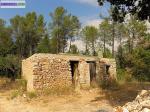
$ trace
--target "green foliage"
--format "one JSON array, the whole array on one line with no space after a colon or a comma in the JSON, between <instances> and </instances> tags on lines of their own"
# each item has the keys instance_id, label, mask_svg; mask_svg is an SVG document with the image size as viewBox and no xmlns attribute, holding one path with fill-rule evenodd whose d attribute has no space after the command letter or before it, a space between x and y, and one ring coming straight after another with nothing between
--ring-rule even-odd
<instances>
[{"instance_id":1,"label":"green foliage","mask_svg":"<svg viewBox=\"0 0 150 112\"><path fill-rule=\"evenodd\" d=\"M132 63L134 66L132 66L132 70L133 76L137 78L139 80L141 80L150 81L150 75L149 77L150 71L150 60L149 62L150 58L150 45L149 43L149 48L147 49L140 47L139 47L134 50L134 54L135 54L133 58Z\"/></svg>"},{"instance_id":2,"label":"green foliage","mask_svg":"<svg viewBox=\"0 0 150 112\"><path fill-rule=\"evenodd\" d=\"M35 53L36 48L39 41L42 36L44 36L45 31L45 27L44 18L42 15L36 16L38 15L34 12L30 12L32 13L28 13L24 16L21 16L17 15L13 18L10 21L13 32L13 34L12 34L14 37L16 47L18 56L21 58L19 59L25 58L33 54L34 53Z\"/></svg>"},{"instance_id":3,"label":"green foliage","mask_svg":"<svg viewBox=\"0 0 150 112\"><path fill-rule=\"evenodd\" d=\"M50 45L50 41L48 37L49 36L45 36L40 42L37 47L37 52L40 53L50 53L51 50Z\"/></svg>"},{"instance_id":4,"label":"green foliage","mask_svg":"<svg viewBox=\"0 0 150 112\"><path fill-rule=\"evenodd\" d=\"M113 15L112 13L113 20L121 22L123 22L124 19L127 14L132 13L130 14L134 15L136 14L138 17L138 19L145 20L149 20L150 16L149 17L150 9L149 11L150 7L149 0L144 0L140 1L138 0L98 0L98 2L100 6L104 4L107 1L108 3L109 1L112 7L113 5Z\"/></svg>"},{"instance_id":5,"label":"green foliage","mask_svg":"<svg viewBox=\"0 0 150 112\"><path fill-rule=\"evenodd\" d=\"M53 46L53 52L56 53L65 52L65 48L67 47L67 42L69 38L70 40L70 47L71 45L72 38L76 36L80 27L80 24L78 18L75 16L70 15L72 14L68 14L67 10L66 10L62 7L57 7L53 13L50 13L50 18L51 16L52 21L51 21L49 26L50 26L51 39L52 43L51 41L51 46Z\"/></svg>"},{"instance_id":6,"label":"green foliage","mask_svg":"<svg viewBox=\"0 0 150 112\"><path fill-rule=\"evenodd\" d=\"M78 49L76 45L71 45L70 50L70 52L68 53L74 54L78 54L79 53Z\"/></svg>"},{"instance_id":7,"label":"green foliage","mask_svg":"<svg viewBox=\"0 0 150 112\"><path fill-rule=\"evenodd\" d=\"M105 53L103 53L103 57L106 58L113 58L112 55L111 51L107 48L105 48Z\"/></svg>"},{"instance_id":8,"label":"green foliage","mask_svg":"<svg viewBox=\"0 0 150 112\"><path fill-rule=\"evenodd\" d=\"M117 78L118 82L123 83L132 81L134 78L133 79L132 74L130 74L124 69L117 69Z\"/></svg>"},{"instance_id":9,"label":"green foliage","mask_svg":"<svg viewBox=\"0 0 150 112\"><path fill-rule=\"evenodd\" d=\"M107 50L106 52L107 48L106 50L106 45L109 45L111 41L110 42L111 38L111 26L108 19L106 19L100 24L99 28L100 30L99 34L100 32L100 38L99 38L101 42L102 40L103 52L103 57L106 57L107 53L106 55Z\"/></svg>"},{"instance_id":10,"label":"green foliage","mask_svg":"<svg viewBox=\"0 0 150 112\"><path fill-rule=\"evenodd\" d=\"M11 37L11 33L12 31L10 27L6 27L5 25L5 21L1 19L0 20L0 56L6 56L9 52L10 54L13 47L13 41Z\"/></svg>"},{"instance_id":11,"label":"green foliage","mask_svg":"<svg viewBox=\"0 0 150 112\"><path fill-rule=\"evenodd\" d=\"M128 73L133 75L132 76L132 77L140 81L150 81L150 75L149 77L150 71L150 60L149 62L150 58L150 37L149 35L147 36L139 42L135 48L133 49L132 53L126 52L128 53L123 54L120 58L119 56L119 63L122 63L121 68L126 68Z\"/></svg>"},{"instance_id":12,"label":"green foliage","mask_svg":"<svg viewBox=\"0 0 150 112\"><path fill-rule=\"evenodd\" d=\"M95 56L96 54L95 47L96 41L98 37L98 29L92 26L86 26L86 27L82 29L81 34L82 38L86 45L86 53L87 55L90 47L92 50L92 55Z\"/></svg>"},{"instance_id":13,"label":"green foliage","mask_svg":"<svg viewBox=\"0 0 150 112\"><path fill-rule=\"evenodd\" d=\"M67 10L62 7L57 7L54 12L50 14L51 19L49 27L49 32L47 32L46 25L44 21L44 17L42 15L38 15L34 12L28 13L24 16L17 15L10 20L10 27L6 26L6 22L0 18L0 75L9 77L13 80L18 77L19 77L21 65L21 60L28 57L36 52L43 53L56 53L65 52L69 41L69 53L76 54L79 52L76 45L72 45L72 41L79 36L78 33L81 26L78 17L74 16L67 12ZM85 43L86 51L81 53L87 56L91 54L95 56L97 55L96 50L103 48L103 57L110 58L114 57L114 53L115 39L119 40L119 46L117 55L118 73L121 75L118 78L127 80L130 79L130 75L125 75L126 71L130 74L135 78L139 80L143 80L150 81L150 73L149 69L150 65L149 61L150 59L150 50L149 40L150 36L146 34L146 26L144 21L139 21L135 16L131 16L130 20L126 23L118 23L109 19L115 20L120 19L120 12L118 12L119 8L117 5L123 4L120 0L117 2L114 1L111 12L110 17L104 19L99 26L99 30L92 26L87 26L82 29L81 34L82 39ZM112 47L112 52L106 47ZM99 3L106 0L99 0ZM126 4L130 1L127 0ZM124 15L122 12L122 18ZM47 35L45 34L50 33Z\"/></svg>"},{"instance_id":14,"label":"green foliage","mask_svg":"<svg viewBox=\"0 0 150 112\"><path fill-rule=\"evenodd\" d=\"M20 65L19 61L17 57L13 55L9 55L5 57L0 57L0 75L4 75L9 77L13 80L17 77L18 77L20 76L16 74L20 74L19 70L20 72Z\"/></svg>"}]
</instances>

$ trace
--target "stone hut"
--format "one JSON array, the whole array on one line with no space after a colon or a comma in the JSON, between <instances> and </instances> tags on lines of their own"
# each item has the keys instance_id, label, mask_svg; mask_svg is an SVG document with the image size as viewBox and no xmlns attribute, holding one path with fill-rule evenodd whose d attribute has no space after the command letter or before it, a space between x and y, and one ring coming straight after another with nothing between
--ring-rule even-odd
<instances>
[{"instance_id":1,"label":"stone hut","mask_svg":"<svg viewBox=\"0 0 150 112\"><path fill-rule=\"evenodd\" d=\"M45 88L65 87L73 86L78 89L80 89L80 87L90 87L91 83L94 82L99 82L105 78L117 79L116 78L116 63L114 59L107 59L95 57L78 56L57 54L59 55L53 54L35 54L30 57L22 61L22 74L23 78L27 80L27 90L30 91L41 90Z\"/></svg>"}]
</instances>

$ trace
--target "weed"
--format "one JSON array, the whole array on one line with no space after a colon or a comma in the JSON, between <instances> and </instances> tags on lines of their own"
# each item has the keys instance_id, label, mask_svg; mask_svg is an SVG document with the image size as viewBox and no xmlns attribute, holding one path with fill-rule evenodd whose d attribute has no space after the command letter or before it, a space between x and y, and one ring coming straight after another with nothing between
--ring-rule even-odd
<instances>
[{"instance_id":1,"label":"weed","mask_svg":"<svg viewBox=\"0 0 150 112\"><path fill-rule=\"evenodd\" d=\"M27 81L23 79L17 79L16 81L16 85L19 90L24 91L26 90Z\"/></svg>"},{"instance_id":2,"label":"weed","mask_svg":"<svg viewBox=\"0 0 150 112\"><path fill-rule=\"evenodd\" d=\"M35 98L38 96L36 92L28 92L27 94L30 99Z\"/></svg>"},{"instance_id":3,"label":"weed","mask_svg":"<svg viewBox=\"0 0 150 112\"><path fill-rule=\"evenodd\" d=\"M18 90L14 90L14 92L13 90L10 96L11 99L13 99L20 95L20 92Z\"/></svg>"}]
</instances>

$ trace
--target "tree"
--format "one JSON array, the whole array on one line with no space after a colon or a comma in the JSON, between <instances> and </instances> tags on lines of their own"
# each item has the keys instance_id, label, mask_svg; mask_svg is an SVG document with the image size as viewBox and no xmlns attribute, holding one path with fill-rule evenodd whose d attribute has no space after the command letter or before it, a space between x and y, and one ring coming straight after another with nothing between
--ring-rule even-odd
<instances>
[{"instance_id":1,"label":"tree","mask_svg":"<svg viewBox=\"0 0 150 112\"><path fill-rule=\"evenodd\" d=\"M71 44L69 53L74 54L78 54L79 53L78 49L76 45L72 45Z\"/></svg>"},{"instance_id":2,"label":"tree","mask_svg":"<svg viewBox=\"0 0 150 112\"><path fill-rule=\"evenodd\" d=\"M100 24L99 28L100 32L99 30L100 34L100 41L104 42L103 43L103 57L106 57L106 44L109 44L111 39L110 34L111 36L111 29L110 24L108 19L106 19Z\"/></svg>"},{"instance_id":3,"label":"tree","mask_svg":"<svg viewBox=\"0 0 150 112\"><path fill-rule=\"evenodd\" d=\"M71 15L67 16L64 22L65 28L66 26L68 33L67 31L68 35L67 33L68 37L69 41L70 39L69 48L69 52L71 49L71 45L72 47L71 42L72 42L74 37L77 36L81 25L80 24L79 20L76 16L72 16Z\"/></svg>"},{"instance_id":4,"label":"tree","mask_svg":"<svg viewBox=\"0 0 150 112\"><path fill-rule=\"evenodd\" d=\"M102 6L104 3L105 2L107 1L108 2L114 7L113 12L113 18L115 21L119 21L121 22L123 21L126 14L131 13L133 15L135 15L136 14L140 20L150 20L150 1L148 0L98 0L99 5Z\"/></svg>"},{"instance_id":5,"label":"tree","mask_svg":"<svg viewBox=\"0 0 150 112\"><path fill-rule=\"evenodd\" d=\"M24 16L18 16L18 15L11 19L10 21L13 32L13 35L17 49L17 53L20 58L20 59L25 58L33 54L34 53L35 53L39 40L40 42L41 37L45 35L45 26L44 19L42 15L38 16L37 15L35 12L31 12L33 13L28 13Z\"/></svg>"},{"instance_id":6,"label":"tree","mask_svg":"<svg viewBox=\"0 0 150 112\"><path fill-rule=\"evenodd\" d=\"M40 53L50 53L51 51L50 45L50 41L48 37L48 35L46 35L40 42L37 47L37 52Z\"/></svg>"},{"instance_id":7,"label":"tree","mask_svg":"<svg viewBox=\"0 0 150 112\"><path fill-rule=\"evenodd\" d=\"M52 19L52 21L50 23L50 30L52 43L55 43L53 47L55 48L54 53L66 52L65 51L66 46L67 48L67 42L69 38L70 40L70 45L71 47L71 42L74 36L75 37L77 35L79 27L80 29L80 24L78 18L75 16L70 15L72 14L68 14L67 10L66 10L62 7L57 7L53 13L50 13L50 15Z\"/></svg>"},{"instance_id":8,"label":"tree","mask_svg":"<svg viewBox=\"0 0 150 112\"><path fill-rule=\"evenodd\" d=\"M86 45L86 53L88 51L88 47L91 47L92 49L92 55L95 56L96 54L95 46L97 38L98 38L98 29L92 26L86 26L86 27L82 29L81 34L82 32L82 37Z\"/></svg>"},{"instance_id":9,"label":"tree","mask_svg":"<svg viewBox=\"0 0 150 112\"><path fill-rule=\"evenodd\" d=\"M115 46L116 32L117 32L116 29L117 23L118 22L114 21L113 16L113 9L115 8L111 6L111 7L109 11L109 16L106 17L101 14L100 13L100 18L103 19L103 20L108 22L107 27L109 27L110 32L109 30L110 36L109 37L111 38L108 38L112 41L109 41L109 45L110 44L112 48L111 52L112 50L112 56L114 59L115 53Z\"/></svg>"},{"instance_id":10,"label":"tree","mask_svg":"<svg viewBox=\"0 0 150 112\"><path fill-rule=\"evenodd\" d=\"M128 33L127 32L128 36L127 34L128 38L128 44L129 52L132 53L133 47L136 46L136 43L141 40L144 36L146 32L147 29L144 21L140 21L135 18L136 17L131 16L131 17L126 26L127 31Z\"/></svg>"},{"instance_id":11,"label":"tree","mask_svg":"<svg viewBox=\"0 0 150 112\"><path fill-rule=\"evenodd\" d=\"M0 75L6 76L10 78L11 78L12 81L14 81L17 76L18 78L18 74L20 74L20 67L21 63L20 65L18 58L14 55L8 55L4 57L0 56Z\"/></svg>"},{"instance_id":12,"label":"tree","mask_svg":"<svg viewBox=\"0 0 150 112\"><path fill-rule=\"evenodd\" d=\"M118 46L117 53L116 57L118 64L117 64L119 69L125 68L124 67L124 59L125 51L127 51L125 48L124 44L126 44L127 36L127 30L124 23L118 23L116 27L116 37L119 45Z\"/></svg>"},{"instance_id":13,"label":"tree","mask_svg":"<svg viewBox=\"0 0 150 112\"><path fill-rule=\"evenodd\" d=\"M6 27L6 24L4 20L0 19L0 56L6 56L6 55L11 53L14 46L13 41L11 37L11 33L12 31L10 27Z\"/></svg>"},{"instance_id":14,"label":"tree","mask_svg":"<svg viewBox=\"0 0 150 112\"><path fill-rule=\"evenodd\" d=\"M125 67L129 69L130 71L130 75L131 73L133 77L141 81L150 81L150 77L149 75L150 71L149 67L150 69L150 60L149 62L150 58L150 35L149 33L146 37L139 41L137 45L133 50L131 55L131 53L126 54L124 58L125 62Z\"/></svg>"}]
</instances>

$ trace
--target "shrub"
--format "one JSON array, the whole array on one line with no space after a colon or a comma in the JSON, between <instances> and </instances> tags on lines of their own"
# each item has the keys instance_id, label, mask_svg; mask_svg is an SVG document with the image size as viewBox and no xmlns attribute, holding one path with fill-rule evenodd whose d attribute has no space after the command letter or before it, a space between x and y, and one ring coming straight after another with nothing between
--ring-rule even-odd
<instances>
[{"instance_id":1,"label":"shrub","mask_svg":"<svg viewBox=\"0 0 150 112\"><path fill-rule=\"evenodd\" d=\"M117 89L119 87L119 83L115 80L108 80L106 81L102 80L100 84L100 87L103 89Z\"/></svg>"},{"instance_id":2,"label":"shrub","mask_svg":"<svg viewBox=\"0 0 150 112\"><path fill-rule=\"evenodd\" d=\"M127 82L125 81L129 82L133 80L132 74L128 71L127 73L127 70L123 69L117 69L117 78L118 82Z\"/></svg>"}]
</instances>

